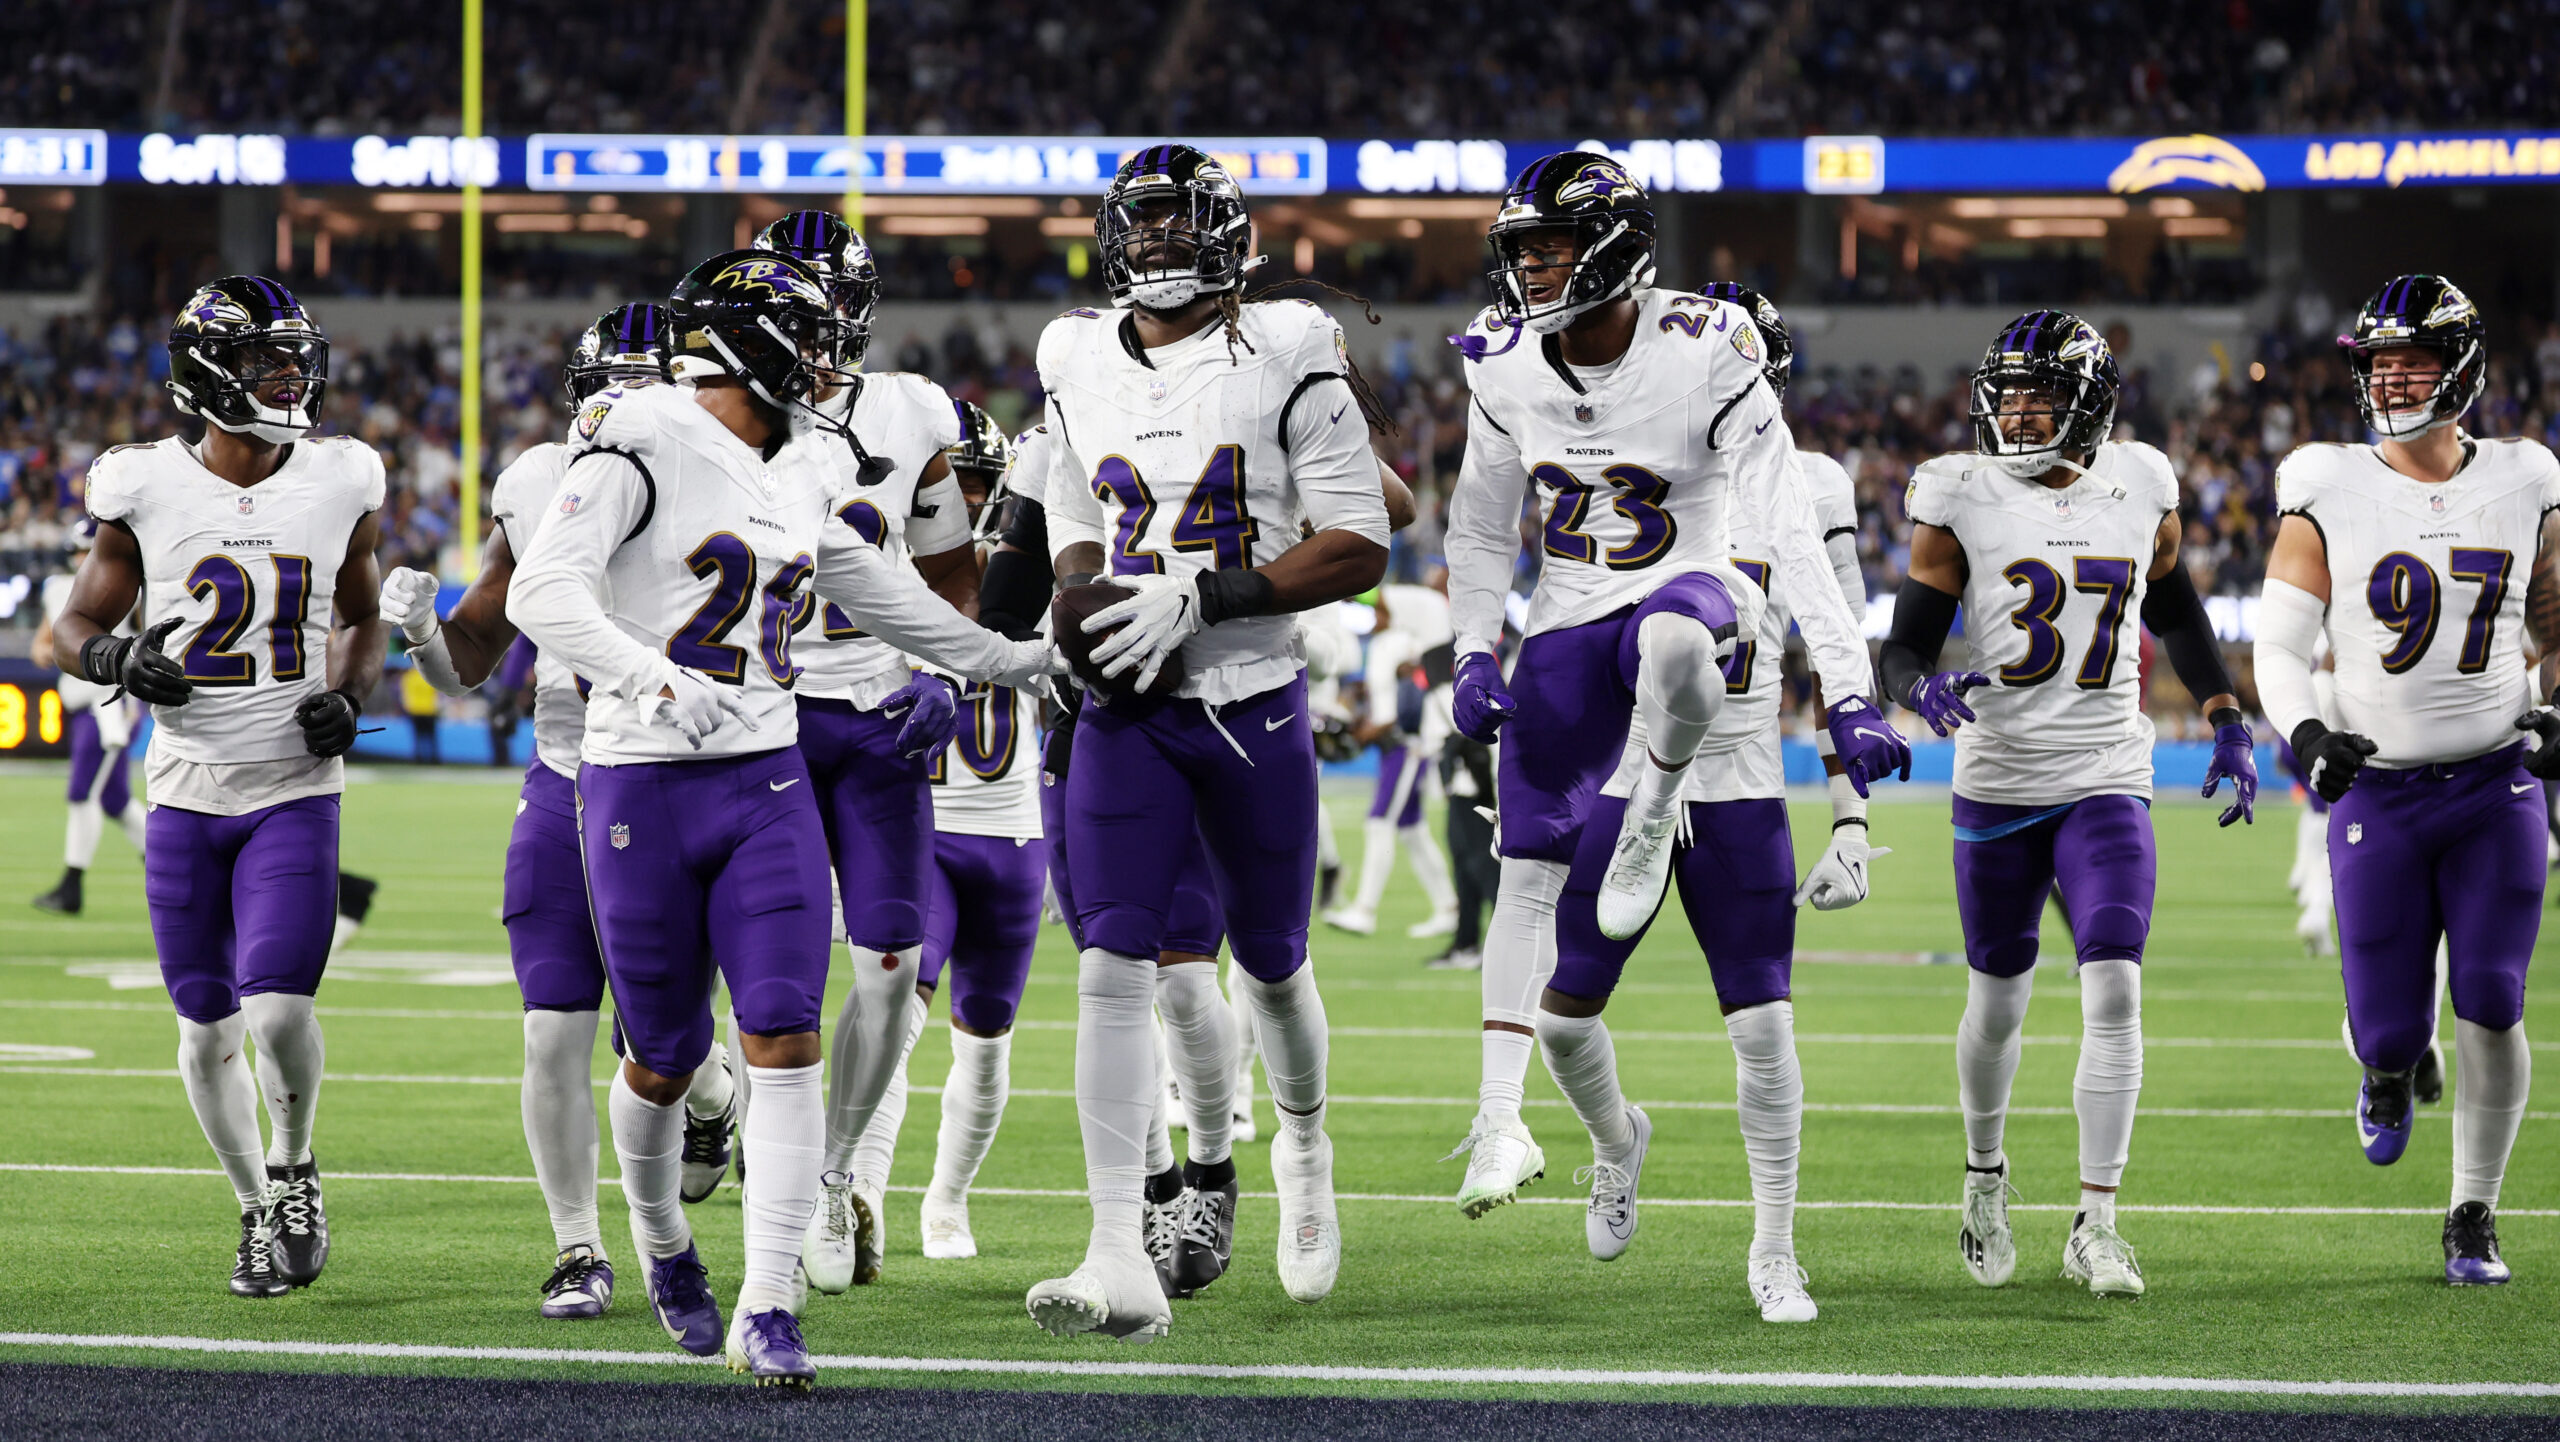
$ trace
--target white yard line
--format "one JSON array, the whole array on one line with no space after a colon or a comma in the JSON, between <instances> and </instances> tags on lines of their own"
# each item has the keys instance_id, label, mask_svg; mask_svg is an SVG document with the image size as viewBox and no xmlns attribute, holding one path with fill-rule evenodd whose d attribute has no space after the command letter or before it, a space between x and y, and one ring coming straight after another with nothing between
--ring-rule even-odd
<instances>
[{"instance_id":1,"label":"white yard line","mask_svg":"<svg viewBox=\"0 0 2560 1442\"><path fill-rule=\"evenodd\" d=\"M858 1372L1135 1379L1182 1379L1500 1386L1849 1390L1905 1390L2404 1398L2560 1398L2560 1383L2312 1381L2210 1377L2069 1375L1966 1375L1509 1368L1409 1368L1271 1364L1249 1365L820 1355L811 1359L820 1369ZM704 1367L722 1363L677 1352L264 1341L189 1337L6 1332L0 1336L2 1346L300 1357L519 1362L600 1366Z\"/></svg>"}]
</instances>

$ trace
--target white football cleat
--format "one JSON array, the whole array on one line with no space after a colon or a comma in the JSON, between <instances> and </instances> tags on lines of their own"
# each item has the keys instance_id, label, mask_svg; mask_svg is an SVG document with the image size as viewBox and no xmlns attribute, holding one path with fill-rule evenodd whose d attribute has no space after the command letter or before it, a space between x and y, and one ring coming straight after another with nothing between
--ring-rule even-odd
<instances>
[{"instance_id":1,"label":"white football cleat","mask_svg":"<svg viewBox=\"0 0 2560 1442\"><path fill-rule=\"evenodd\" d=\"M1638 1227L1638 1188L1651 1133L1649 1116L1630 1102L1625 1109L1634 1141L1624 1162L1600 1161L1577 1171L1574 1181L1591 1187L1586 1219L1586 1238L1591 1253L1596 1260L1611 1261L1626 1252Z\"/></svg>"},{"instance_id":2,"label":"white football cleat","mask_svg":"<svg viewBox=\"0 0 2560 1442\"><path fill-rule=\"evenodd\" d=\"M1172 1314L1155 1269L1142 1252L1132 1250L1124 1257L1090 1255L1070 1276L1037 1283L1027 1294L1026 1305L1033 1322L1052 1335L1063 1338L1092 1333L1141 1345L1168 1334Z\"/></svg>"},{"instance_id":3,"label":"white football cleat","mask_svg":"<svg viewBox=\"0 0 2560 1442\"><path fill-rule=\"evenodd\" d=\"M1343 907L1324 913L1321 919L1330 927L1365 936L1375 933L1377 923L1373 912L1349 907Z\"/></svg>"},{"instance_id":4,"label":"white football cleat","mask_svg":"<svg viewBox=\"0 0 2560 1442\"><path fill-rule=\"evenodd\" d=\"M802 1244L802 1263L810 1286L822 1294L840 1295L852 1285L873 1283L880 1274L883 1248L879 1225L881 1197L878 1191L863 1188L840 1172L823 1175L816 1210Z\"/></svg>"},{"instance_id":5,"label":"white football cleat","mask_svg":"<svg viewBox=\"0 0 2560 1442\"><path fill-rule=\"evenodd\" d=\"M1964 1265L1976 1281L1987 1288L2005 1285L2015 1272L2016 1252L2007 1214L2007 1201L2010 1190L2004 1166L1995 1172L1967 1168L1963 1194L1959 1249Z\"/></svg>"},{"instance_id":6,"label":"white football cleat","mask_svg":"<svg viewBox=\"0 0 2560 1442\"><path fill-rule=\"evenodd\" d=\"M1230 1143L1238 1145L1256 1142L1258 1135L1258 1129L1250 1102L1239 1099L1231 1114Z\"/></svg>"},{"instance_id":7,"label":"white football cleat","mask_svg":"<svg viewBox=\"0 0 2560 1442\"><path fill-rule=\"evenodd\" d=\"M979 1254L971 1228L966 1198L945 1203L928 1192L920 1206L920 1225L923 1256L931 1260L961 1260L974 1258Z\"/></svg>"},{"instance_id":8,"label":"white football cleat","mask_svg":"<svg viewBox=\"0 0 2560 1442\"><path fill-rule=\"evenodd\" d=\"M1459 920L1457 910L1453 909L1435 911L1429 918L1409 926L1406 933L1409 939L1421 940L1454 934Z\"/></svg>"},{"instance_id":9,"label":"white football cleat","mask_svg":"<svg viewBox=\"0 0 2560 1442\"><path fill-rule=\"evenodd\" d=\"M1616 940L1630 939L1643 931L1660 907L1669 880L1673 858L1673 838L1679 819L1680 806L1648 823L1630 805L1596 898L1597 924L1603 935Z\"/></svg>"},{"instance_id":10,"label":"white football cleat","mask_svg":"<svg viewBox=\"0 0 2560 1442\"><path fill-rule=\"evenodd\" d=\"M1752 1256L1748 1266L1748 1284L1765 1323L1801 1323L1815 1320L1819 1312L1807 1289L1807 1274L1792 1256Z\"/></svg>"},{"instance_id":11,"label":"white football cleat","mask_svg":"<svg viewBox=\"0 0 2560 1442\"><path fill-rule=\"evenodd\" d=\"M2145 1293L2145 1285L2132 1249L2109 1223L2085 1220L2073 1230L2065 1246L2062 1276L2087 1286L2093 1296L2137 1298Z\"/></svg>"},{"instance_id":12,"label":"white football cleat","mask_svg":"<svg viewBox=\"0 0 2560 1442\"><path fill-rule=\"evenodd\" d=\"M2316 908L2306 907L2298 914L2295 933L2308 954L2315 957L2332 955L2336 952L2330 926L2329 907L2325 904Z\"/></svg>"},{"instance_id":13,"label":"white football cleat","mask_svg":"<svg viewBox=\"0 0 2560 1442\"><path fill-rule=\"evenodd\" d=\"M1466 1171L1455 1201L1461 1215L1474 1220L1497 1207L1517 1201L1519 1189L1544 1176L1545 1157L1524 1123L1515 1120L1500 1128L1487 1128L1480 1119L1474 1129L1443 1161L1469 1154Z\"/></svg>"},{"instance_id":14,"label":"white football cleat","mask_svg":"<svg viewBox=\"0 0 2560 1442\"><path fill-rule=\"evenodd\" d=\"M1332 1185L1332 1144L1323 1131L1303 1132L1284 1124L1271 1147L1271 1167L1279 1202L1280 1222L1276 1264L1283 1288L1292 1299L1306 1304L1321 1301L1331 1293L1339 1273L1342 1245Z\"/></svg>"}]
</instances>

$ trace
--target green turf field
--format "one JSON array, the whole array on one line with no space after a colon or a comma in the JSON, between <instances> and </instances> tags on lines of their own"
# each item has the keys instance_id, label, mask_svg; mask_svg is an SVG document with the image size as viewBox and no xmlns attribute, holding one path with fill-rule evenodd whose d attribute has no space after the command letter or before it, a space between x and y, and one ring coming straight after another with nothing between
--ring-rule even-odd
<instances>
[{"instance_id":1,"label":"green turf field","mask_svg":"<svg viewBox=\"0 0 2560 1442\"><path fill-rule=\"evenodd\" d=\"M1246 1191L1234 1270L1205 1297L1176 1305L1173 1335L1146 1350L1041 1336L1022 1313L1024 1288L1079 1258L1087 1224L1071 1084L1073 961L1057 928L1045 933L1014 1055L1015 1097L973 1205L979 1260L927 1264L916 1251L915 1191L928 1174L947 1046L937 1017L920 1046L889 1211L892 1257L880 1285L813 1302L805 1323L813 1352L874 1357L1428 1368L2529 1383L2560 1378L2559 1102L2538 1101L2509 1172L2502 1236L2519 1281L2495 1291L2444 1288L2437 1237L2449 1179L2447 1109L2423 1112L2407 1159L2377 1171L2355 1150L2335 966L2299 953L2285 883L2295 815L2278 793L2255 829L2217 830L2203 806L2160 807L2161 892L2147 970L2148 1077L2121 1219L2151 1284L2141 1302L2100 1303L2057 1276L2076 1172L2070 1085L2079 1012L2067 970L2041 977L2010 1135L2022 1258L2015 1284L1989 1293L1967 1280L1953 1248L1961 1150L1951 1054L1965 971L1884 958L1959 950L1943 795L1876 809L1875 898L1844 914L1803 913L1800 948L1832 958L1799 964L1796 999L1808 1098L1798 1247L1823 1315L1812 1327L1763 1326L1742 1285L1750 1218L1729 1057L1703 964L1684 935L1650 940L1611 1013L1626 1088L1656 1119L1640 1238L1617 1264L1589 1260L1576 1205L1522 1205L1468 1223L1450 1205L1478 1067L1476 979L1422 969L1428 945L1401 939L1422 903L1400 874L1376 940L1317 931L1316 960L1333 1026L1332 1112L1347 1254L1338 1291L1315 1308L1289 1303L1275 1283L1265 1147L1238 1147ZM505 777L370 771L347 794L344 863L384 881L372 923L320 993L333 1073L317 1127L335 1246L323 1281L278 1302L237 1301L224 1291L237 1220L173 1074L174 1028L154 974L134 854L111 831L78 920L25 907L59 869L60 779L28 767L0 777L0 1147L0 1331L674 1353L626 1271L615 1312L595 1324L543 1323L534 1312L552 1245L517 1121L520 1026L495 907L514 790ZM1527 1115L1551 1162L1533 1198L1564 1201L1589 1145L1539 1070ZM722 1296L739 1275L736 1191L726 1187L693 1215ZM493 1360L334 1362L253 1355L187 1365L352 1365L598 1374L584 1363ZM1628 1379L1592 1390L1474 1387L1466 1395L1740 1396L1738 1391L1650 1389ZM1102 1385L1324 1387L1325 1380L1119 1378ZM605 1233L618 1261L629 1260L617 1193L605 1191ZM95 1350L6 1346L0 1358L100 1358ZM1798 810L1807 848L1828 829L1819 806ZM1356 803L1335 805L1356 854Z\"/></svg>"}]
</instances>

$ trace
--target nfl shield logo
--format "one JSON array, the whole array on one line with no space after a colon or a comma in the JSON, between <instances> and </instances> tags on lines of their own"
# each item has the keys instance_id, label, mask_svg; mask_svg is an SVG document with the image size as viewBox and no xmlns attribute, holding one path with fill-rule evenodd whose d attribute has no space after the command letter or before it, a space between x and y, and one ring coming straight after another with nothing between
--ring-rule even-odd
<instances>
[{"instance_id":1,"label":"nfl shield logo","mask_svg":"<svg viewBox=\"0 0 2560 1442\"><path fill-rule=\"evenodd\" d=\"M1574 417L1577 422L1584 423L1589 423L1593 420L1594 412L1593 407L1586 403L1576 403L1573 408Z\"/></svg>"},{"instance_id":2,"label":"nfl shield logo","mask_svg":"<svg viewBox=\"0 0 2560 1442\"><path fill-rule=\"evenodd\" d=\"M1151 379L1148 385L1148 397L1151 402L1160 402L1164 400L1167 393L1167 389L1162 379Z\"/></svg>"},{"instance_id":3,"label":"nfl shield logo","mask_svg":"<svg viewBox=\"0 0 2560 1442\"><path fill-rule=\"evenodd\" d=\"M255 497L245 493L237 496L235 501L237 513L243 516L251 515L254 511Z\"/></svg>"},{"instance_id":4,"label":"nfl shield logo","mask_svg":"<svg viewBox=\"0 0 2560 1442\"><path fill-rule=\"evenodd\" d=\"M2360 843L2363 831L2362 823L2351 823L2347 830L2347 840L2350 845L2355 845Z\"/></svg>"},{"instance_id":5,"label":"nfl shield logo","mask_svg":"<svg viewBox=\"0 0 2560 1442\"><path fill-rule=\"evenodd\" d=\"M2444 514L2448 505L2444 496L2440 493L2429 494L2428 502L2431 512L2438 515Z\"/></svg>"},{"instance_id":6,"label":"nfl shield logo","mask_svg":"<svg viewBox=\"0 0 2560 1442\"><path fill-rule=\"evenodd\" d=\"M2053 500L2054 509L2058 518L2067 519L2072 515L2072 505L2070 499L2066 496L2057 495Z\"/></svg>"},{"instance_id":7,"label":"nfl shield logo","mask_svg":"<svg viewBox=\"0 0 2560 1442\"><path fill-rule=\"evenodd\" d=\"M623 823L614 823L609 825L609 835L611 844L614 849L627 849L630 838L630 827Z\"/></svg>"}]
</instances>

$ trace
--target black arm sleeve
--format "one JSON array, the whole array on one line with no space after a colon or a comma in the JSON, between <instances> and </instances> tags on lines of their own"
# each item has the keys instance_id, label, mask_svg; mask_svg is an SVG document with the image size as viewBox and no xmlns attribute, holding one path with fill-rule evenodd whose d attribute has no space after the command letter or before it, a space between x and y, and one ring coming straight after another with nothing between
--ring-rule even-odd
<instances>
[{"instance_id":1,"label":"black arm sleeve","mask_svg":"<svg viewBox=\"0 0 2560 1442\"><path fill-rule=\"evenodd\" d=\"M1898 591L1890 631L1880 650L1879 667L1885 695L1898 703L1907 703L1912 687L1935 670L1940 652L1957 616L1959 597L1907 577Z\"/></svg>"},{"instance_id":2,"label":"black arm sleeve","mask_svg":"<svg viewBox=\"0 0 2560 1442\"><path fill-rule=\"evenodd\" d=\"M1049 601L1055 583L1042 505L1026 497L1012 499L1001 544L989 557L979 587L980 624L1014 639L1024 639L1033 635Z\"/></svg>"},{"instance_id":3,"label":"black arm sleeve","mask_svg":"<svg viewBox=\"0 0 2560 1442\"><path fill-rule=\"evenodd\" d=\"M2184 565L2173 565L2168 574L2150 583L2141 610L2141 621L2159 640L2177 677L2199 704L2217 695L2236 694L2236 687L2226 665L2203 604Z\"/></svg>"}]
</instances>

